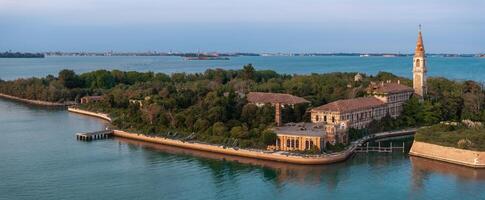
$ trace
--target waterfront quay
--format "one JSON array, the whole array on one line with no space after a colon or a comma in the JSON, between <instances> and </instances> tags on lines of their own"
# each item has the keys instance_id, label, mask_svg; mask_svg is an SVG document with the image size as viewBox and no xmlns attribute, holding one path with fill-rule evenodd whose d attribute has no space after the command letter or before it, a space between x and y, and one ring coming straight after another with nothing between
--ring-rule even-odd
<instances>
[{"instance_id":1,"label":"waterfront quay","mask_svg":"<svg viewBox=\"0 0 485 200\"><path fill-rule=\"evenodd\" d=\"M102 130L104 131L86 132L75 133L77 140L86 141L98 140L110 138L113 134L113 131L111 130Z\"/></svg>"},{"instance_id":2,"label":"waterfront quay","mask_svg":"<svg viewBox=\"0 0 485 200\"><path fill-rule=\"evenodd\" d=\"M192 142L188 142L165 138L159 137L148 136L140 134L127 132L119 130L110 130L87 133L76 134L76 137L80 137L83 139L88 138L87 141L106 138L112 135L114 136L153 143L203 151L223 154L244 157L288 163L308 165L321 165L341 162L349 158L359 146L361 146L367 142L376 139L399 137L405 135L412 135L416 132L416 128L397 131L392 131L373 134L353 142L351 144L346 150L338 153L313 155L301 155L301 154L284 151L258 151L250 149L245 149L225 148L221 146ZM69 109L68 111L75 113L82 114L110 121L112 120L103 113L95 113L79 109Z\"/></svg>"}]
</instances>

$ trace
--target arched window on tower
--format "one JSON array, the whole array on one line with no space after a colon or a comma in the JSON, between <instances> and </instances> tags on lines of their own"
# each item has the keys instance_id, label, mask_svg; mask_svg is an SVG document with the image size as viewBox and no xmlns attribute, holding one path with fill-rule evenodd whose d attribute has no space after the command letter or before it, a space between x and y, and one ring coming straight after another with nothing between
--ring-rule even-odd
<instances>
[{"instance_id":1,"label":"arched window on tower","mask_svg":"<svg viewBox=\"0 0 485 200\"><path fill-rule=\"evenodd\" d=\"M420 67L421 66L421 62L420 59L416 59L416 65L414 66Z\"/></svg>"}]
</instances>

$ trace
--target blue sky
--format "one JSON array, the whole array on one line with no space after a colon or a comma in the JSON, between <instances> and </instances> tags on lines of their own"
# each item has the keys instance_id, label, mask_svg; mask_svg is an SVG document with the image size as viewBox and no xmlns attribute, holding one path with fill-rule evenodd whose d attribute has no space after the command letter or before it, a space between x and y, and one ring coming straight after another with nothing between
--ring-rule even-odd
<instances>
[{"instance_id":1,"label":"blue sky","mask_svg":"<svg viewBox=\"0 0 485 200\"><path fill-rule=\"evenodd\" d=\"M10 50L17 51L149 51L212 51L235 52L397 52L407 53L412 52L416 39L417 24L423 24L423 34L427 52L440 53L476 53L485 52L485 13L485 1L481 0L458 1L454 0L409 0L405 1L385 0L352 1L348 0L215 0L131 0L0 0L0 51Z\"/></svg>"}]
</instances>

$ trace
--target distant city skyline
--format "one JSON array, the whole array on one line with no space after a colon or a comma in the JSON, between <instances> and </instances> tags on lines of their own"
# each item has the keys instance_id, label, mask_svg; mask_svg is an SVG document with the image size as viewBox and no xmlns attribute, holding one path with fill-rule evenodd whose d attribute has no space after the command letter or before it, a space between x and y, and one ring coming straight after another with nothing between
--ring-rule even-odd
<instances>
[{"instance_id":1,"label":"distant city skyline","mask_svg":"<svg viewBox=\"0 0 485 200\"><path fill-rule=\"evenodd\" d=\"M482 12L485 7L485 1L475 0L461 2L449 0L438 1L432 0L424 2L416 0L400 1L373 0L367 1L333 1L308 0L304 2L277 0L260 1L252 0L222 0L202 1L192 0L170 1L140 0L134 1L96 0L0 0L0 51L27 51L31 52L52 51L94 51L141 52L145 51L174 52L237 52L328 53L345 52L368 53L413 53L417 35L418 24L423 24L423 36L428 53L485 53L485 17Z\"/></svg>"}]
</instances>

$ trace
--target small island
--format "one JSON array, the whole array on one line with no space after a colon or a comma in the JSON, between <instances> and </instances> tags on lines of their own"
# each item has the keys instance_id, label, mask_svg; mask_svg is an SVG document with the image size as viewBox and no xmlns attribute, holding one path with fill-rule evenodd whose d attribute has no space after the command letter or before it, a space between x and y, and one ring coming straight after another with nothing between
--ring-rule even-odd
<instances>
[{"instance_id":1,"label":"small island","mask_svg":"<svg viewBox=\"0 0 485 200\"><path fill-rule=\"evenodd\" d=\"M46 56L42 53L29 53L13 52L7 51L9 52L0 52L0 58L43 58Z\"/></svg>"},{"instance_id":2,"label":"small island","mask_svg":"<svg viewBox=\"0 0 485 200\"><path fill-rule=\"evenodd\" d=\"M176 73L169 75L163 73L124 71L115 70L111 71L99 70L81 74L77 74L70 70L63 70L56 76L22 79L11 81L0 81L0 91L6 99L13 97L30 101L27 103L50 102L57 106L64 106L68 104L77 104L76 108L110 121L114 129L118 130L118 135L152 142L191 147L204 144L203 148L209 147L240 154L245 152L249 155L265 156L269 159L293 159L292 162L306 164L323 164L325 159L331 158L335 161L343 161L351 154L355 143L375 133L439 124L442 121L453 121L464 119L483 121L485 114L477 105L483 105L479 98L484 94L478 83L471 81L451 81L444 78L428 78L428 98L421 100L415 96L402 95L402 111L383 115L379 119L367 118L348 124L346 132L339 131L340 116L337 123L332 122L332 115L327 116L327 122L322 114L335 105L343 104L347 108L364 106L351 103L364 98L366 103L371 97L383 95L383 86L390 86L394 89L398 88L406 94L412 81L383 71L375 76L358 73L340 73L297 75L288 75L266 70L257 70L250 64L239 70L210 69L201 74ZM325 142L321 143L317 140L290 140L289 146L282 138L289 136L293 137L298 134L308 134L306 139L310 139L314 133ZM369 104L373 108L383 108L384 103L371 99L375 103ZM334 129L328 130L311 126L317 124ZM468 138L476 145L475 138ZM358 127L363 122L367 123L362 127ZM285 134L289 129L293 134ZM281 103L280 108L275 103Z\"/></svg>"},{"instance_id":3,"label":"small island","mask_svg":"<svg viewBox=\"0 0 485 200\"><path fill-rule=\"evenodd\" d=\"M222 56L216 53L212 54L208 54L206 53L202 54L198 53L188 53L181 56L185 58L185 60L229 60L229 58L227 57Z\"/></svg>"}]
</instances>

